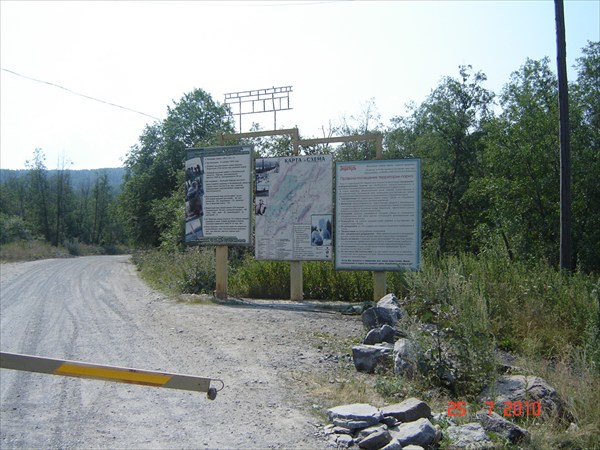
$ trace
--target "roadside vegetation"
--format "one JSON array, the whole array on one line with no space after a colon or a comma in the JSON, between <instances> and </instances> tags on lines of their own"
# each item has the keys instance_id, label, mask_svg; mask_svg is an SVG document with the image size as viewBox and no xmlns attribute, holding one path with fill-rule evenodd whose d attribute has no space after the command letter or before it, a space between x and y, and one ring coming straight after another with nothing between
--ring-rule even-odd
<instances>
[{"instance_id":1,"label":"roadside vegetation","mask_svg":"<svg viewBox=\"0 0 600 450\"><path fill-rule=\"evenodd\" d=\"M382 124L372 100L358 116L346 117L322 130L325 136L381 132L384 137L383 158L419 158L422 163L422 269L413 273L387 273L387 286L401 301L411 320L404 324L408 333L424 324L450 337L461 365L450 390L441 375L449 366L442 345L430 355L437 368L430 376L408 382L385 370L373 377L354 374L351 367L330 384L314 380L316 392L336 402L341 391L349 402L357 391L359 400L372 395L389 402L414 394L444 410L448 399L470 400L497 375L498 354L505 354L522 373L540 375L553 385L567 404L569 421L527 422L533 437L529 448L594 448L600 440L600 180L600 42L589 42L575 66L576 76L569 87L571 133L573 272L558 269L560 214L558 88L549 58L525 61L511 76L499 94L485 88L486 75L468 66L460 66L457 77L445 76L422 103L409 105L407 112L392 119L389 125ZM204 90L196 89L168 108L166 119L147 126L125 160L126 173L120 194L111 191L102 172L87 190L73 191L66 168L48 176L42 149L35 150L26 178L2 180L0 195L0 254L3 260L37 257L135 248L134 260L142 276L155 288L174 294L212 293L215 286L213 249L183 246L183 163L186 147L218 145L218 134L234 132L233 121L226 106L214 101ZM289 298L289 264L281 262L255 260L252 249L229 249L229 291L238 297ZM373 297L372 273L335 271L332 263L308 262L303 264L305 299L368 303ZM319 145L302 149L305 154L332 154L335 161L374 159L375 150L365 142L336 145ZM290 155L291 145L288 137L244 139L255 147L255 157Z\"/></svg>"}]
</instances>

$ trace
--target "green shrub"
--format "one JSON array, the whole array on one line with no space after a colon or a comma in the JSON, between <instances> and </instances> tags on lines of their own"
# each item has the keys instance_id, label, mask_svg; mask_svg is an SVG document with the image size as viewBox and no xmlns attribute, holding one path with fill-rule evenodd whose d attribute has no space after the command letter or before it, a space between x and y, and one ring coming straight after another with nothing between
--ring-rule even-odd
<instances>
[{"instance_id":1,"label":"green shrub","mask_svg":"<svg viewBox=\"0 0 600 450\"><path fill-rule=\"evenodd\" d=\"M244 259L242 264L237 267L232 268L229 281L229 290L235 295L244 297L270 299L282 299L289 298L290 294L290 263L279 261L271 261L255 260L251 255L247 255Z\"/></svg>"},{"instance_id":2,"label":"green shrub","mask_svg":"<svg viewBox=\"0 0 600 450\"><path fill-rule=\"evenodd\" d=\"M154 288L171 293L212 293L215 288L215 257L213 248L190 247L181 252L167 252L154 249L138 252L134 254L133 260L144 279Z\"/></svg>"},{"instance_id":3,"label":"green shrub","mask_svg":"<svg viewBox=\"0 0 600 450\"><path fill-rule=\"evenodd\" d=\"M0 244L5 244L21 240L31 240L32 238L31 234L25 222L21 217L13 215L8 215L4 213L0 213Z\"/></svg>"},{"instance_id":4,"label":"green shrub","mask_svg":"<svg viewBox=\"0 0 600 450\"><path fill-rule=\"evenodd\" d=\"M357 271L335 271L333 262L311 261L303 263L303 277L305 298L309 299L352 302L360 302L371 301L373 298L373 277L371 272Z\"/></svg>"}]
</instances>

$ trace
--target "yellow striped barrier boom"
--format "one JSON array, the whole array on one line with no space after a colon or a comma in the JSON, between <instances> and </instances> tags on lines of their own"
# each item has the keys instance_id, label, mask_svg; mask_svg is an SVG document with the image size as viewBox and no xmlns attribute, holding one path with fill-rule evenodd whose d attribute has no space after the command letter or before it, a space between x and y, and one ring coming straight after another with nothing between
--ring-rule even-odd
<instances>
[{"instance_id":1,"label":"yellow striped barrier boom","mask_svg":"<svg viewBox=\"0 0 600 450\"><path fill-rule=\"evenodd\" d=\"M64 360L54 359L28 355L0 352L0 368L56 375L103 380L108 381L191 391L206 392L209 399L214 400L218 392L225 386L221 380L195 376L127 368ZM210 384L215 381L221 385L218 390Z\"/></svg>"}]
</instances>

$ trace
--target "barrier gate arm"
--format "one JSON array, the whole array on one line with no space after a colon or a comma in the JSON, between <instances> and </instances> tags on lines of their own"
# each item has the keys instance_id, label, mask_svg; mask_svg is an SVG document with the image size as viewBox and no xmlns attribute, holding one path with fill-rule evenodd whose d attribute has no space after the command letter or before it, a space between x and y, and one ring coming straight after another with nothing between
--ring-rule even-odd
<instances>
[{"instance_id":1,"label":"barrier gate arm","mask_svg":"<svg viewBox=\"0 0 600 450\"><path fill-rule=\"evenodd\" d=\"M174 389L202 392L206 392L209 399L213 401L224 386L223 380L206 378L196 376L136 369L65 360L54 359L28 355L0 352L0 368L64 376L93 379ZM211 382L218 382L222 385L218 390L211 386Z\"/></svg>"}]
</instances>

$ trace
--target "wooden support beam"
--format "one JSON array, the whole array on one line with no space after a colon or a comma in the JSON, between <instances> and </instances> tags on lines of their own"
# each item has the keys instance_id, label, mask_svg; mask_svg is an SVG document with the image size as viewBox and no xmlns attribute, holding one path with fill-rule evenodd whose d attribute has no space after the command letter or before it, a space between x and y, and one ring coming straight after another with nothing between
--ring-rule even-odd
<instances>
[{"instance_id":1,"label":"wooden support beam","mask_svg":"<svg viewBox=\"0 0 600 450\"><path fill-rule=\"evenodd\" d=\"M220 299L228 299L228 247L221 245L216 247L216 268L215 266L216 274L216 287L215 296Z\"/></svg>"}]
</instances>

